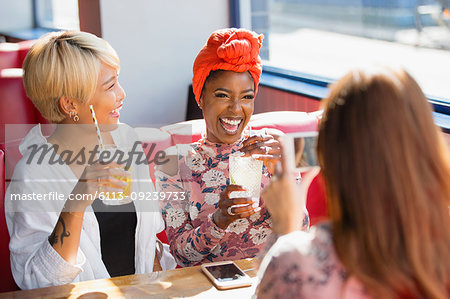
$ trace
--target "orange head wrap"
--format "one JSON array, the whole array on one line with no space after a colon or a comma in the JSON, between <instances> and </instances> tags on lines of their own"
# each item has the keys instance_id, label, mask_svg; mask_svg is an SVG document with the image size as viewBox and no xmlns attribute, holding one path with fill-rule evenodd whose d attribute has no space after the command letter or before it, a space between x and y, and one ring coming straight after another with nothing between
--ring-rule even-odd
<instances>
[{"instance_id":1,"label":"orange head wrap","mask_svg":"<svg viewBox=\"0 0 450 299\"><path fill-rule=\"evenodd\" d=\"M254 81L256 95L257 88L262 71L262 67L261 60L258 54L262 45L263 35L259 35L254 32L244 29L238 29L232 28L218 30L212 33L206 44L199 53L194 62L193 69L193 76L192 83L196 101L199 102L204 84L211 71L220 70L228 70L236 72L242 72L249 71Z\"/></svg>"}]
</instances>

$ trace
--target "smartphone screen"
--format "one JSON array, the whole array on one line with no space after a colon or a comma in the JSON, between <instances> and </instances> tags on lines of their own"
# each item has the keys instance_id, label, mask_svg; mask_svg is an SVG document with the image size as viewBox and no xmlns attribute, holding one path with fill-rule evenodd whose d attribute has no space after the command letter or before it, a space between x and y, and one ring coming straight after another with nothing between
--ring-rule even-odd
<instances>
[{"instance_id":1,"label":"smartphone screen","mask_svg":"<svg viewBox=\"0 0 450 299\"><path fill-rule=\"evenodd\" d=\"M215 265L205 267L212 275L215 279L221 282L225 282L238 280L243 278L246 275L233 263L229 263L231 264Z\"/></svg>"},{"instance_id":2,"label":"smartphone screen","mask_svg":"<svg viewBox=\"0 0 450 299\"><path fill-rule=\"evenodd\" d=\"M298 137L294 138L295 167L298 169L306 167L317 166L318 164L316 152L317 136L312 136L308 137Z\"/></svg>"},{"instance_id":3,"label":"smartphone screen","mask_svg":"<svg viewBox=\"0 0 450 299\"><path fill-rule=\"evenodd\" d=\"M318 132L303 132L301 133L297 133L287 134L285 153L287 156L288 163L296 170L301 170L310 167L318 166L318 162L316 150L317 144Z\"/></svg>"}]
</instances>

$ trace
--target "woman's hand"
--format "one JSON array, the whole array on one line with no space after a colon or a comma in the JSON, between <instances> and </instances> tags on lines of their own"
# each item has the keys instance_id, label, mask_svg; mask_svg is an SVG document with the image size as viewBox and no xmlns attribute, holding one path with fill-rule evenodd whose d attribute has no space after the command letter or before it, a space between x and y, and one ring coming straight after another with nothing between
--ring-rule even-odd
<instances>
[{"instance_id":1,"label":"woman's hand","mask_svg":"<svg viewBox=\"0 0 450 299\"><path fill-rule=\"evenodd\" d=\"M260 207L253 208L252 205L255 202L250 198L230 198L230 193L234 191L246 191L242 186L236 185L228 185L225 189L220 195L220 199L218 204L219 208L213 215L213 220L216 225L220 228L225 229L233 222L238 219L242 218L246 218L250 216L259 211ZM246 206L236 207L232 206L246 204Z\"/></svg>"},{"instance_id":2,"label":"woman's hand","mask_svg":"<svg viewBox=\"0 0 450 299\"><path fill-rule=\"evenodd\" d=\"M264 164L268 169L269 173L273 174L275 170L276 163L280 161L281 157L281 148L279 139L284 133L278 130L272 129L265 129L263 134L252 136L247 139L243 142L243 147L239 150L245 153L245 156L254 156L257 160L262 160Z\"/></svg>"},{"instance_id":3,"label":"woman's hand","mask_svg":"<svg viewBox=\"0 0 450 299\"><path fill-rule=\"evenodd\" d=\"M98 162L94 164L86 166L78 182L72 191L72 195L71 197L73 200L66 202L66 210L75 211L84 211L86 207L92 204L93 200L100 197L100 194L111 193L123 192L123 189L129 184L119 179L121 177L129 177L131 174L123 169L123 166L113 162L105 165ZM76 200L78 199L84 199L82 200Z\"/></svg>"},{"instance_id":4,"label":"woman's hand","mask_svg":"<svg viewBox=\"0 0 450 299\"><path fill-rule=\"evenodd\" d=\"M266 186L262 194L262 198L272 217L274 231L279 234L286 234L301 228L304 217L304 210L308 189L312 181L321 169L318 167L314 167L303 175L301 182L297 184L292 174L293 165L288 165L286 157L281 157L281 170L273 176L270 184Z\"/></svg>"},{"instance_id":5,"label":"woman's hand","mask_svg":"<svg viewBox=\"0 0 450 299\"><path fill-rule=\"evenodd\" d=\"M263 191L262 196L264 202L272 217L274 231L279 234L286 234L296 230L300 230L303 224L304 214L304 208L306 201L307 192L310 184L320 169L318 168L305 173L300 184L296 184L295 179L290 175L283 175L278 179L273 180Z\"/></svg>"}]
</instances>

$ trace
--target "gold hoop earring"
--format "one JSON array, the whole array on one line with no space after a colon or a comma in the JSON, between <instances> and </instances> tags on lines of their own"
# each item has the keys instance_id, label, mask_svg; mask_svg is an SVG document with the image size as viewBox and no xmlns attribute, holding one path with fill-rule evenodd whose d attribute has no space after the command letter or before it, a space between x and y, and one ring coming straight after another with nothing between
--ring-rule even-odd
<instances>
[{"instance_id":1,"label":"gold hoop earring","mask_svg":"<svg viewBox=\"0 0 450 299\"><path fill-rule=\"evenodd\" d=\"M69 116L71 119L72 117L74 121L77 122L79 121L79 117L76 112L72 111L69 112Z\"/></svg>"}]
</instances>

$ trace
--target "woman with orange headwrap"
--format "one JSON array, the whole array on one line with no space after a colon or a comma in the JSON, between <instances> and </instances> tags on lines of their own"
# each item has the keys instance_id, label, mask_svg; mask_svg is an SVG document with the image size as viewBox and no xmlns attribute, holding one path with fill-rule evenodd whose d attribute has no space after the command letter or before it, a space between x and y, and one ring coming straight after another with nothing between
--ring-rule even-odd
<instances>
[{"instance_id":1,"label":"woman with orange headwrap","mask_svg":"<svg viewBox=\"0 0 450 299\"><path fill-rule=\"evenodd\" d=\"M232 191L244 191L242 186L230 185L228 166L229 154L238 151L244 152L246 156L257 155L264 161L261 185L262 189L268 183L273 164L280 159L281 152L279 143L273 136L266 133L248 137L246 127L254 111L254 101L262 69L261 60L258 55L262 42L263 36L244 29L223 29L213 33L198 55L194 63L193 90L199 106L202 110L206 125L206 135L198 142L188 145L169 149L170 162L160 167L156 174L156 184L160 192L187 190L186 200L165 202L162 208L171 250L179 265L190 266L204 262L219 261L255 257L264 246L271 232L271 218L262 200L257 207L250 198L229 198Z\"/></svg>"}]
</instances>

